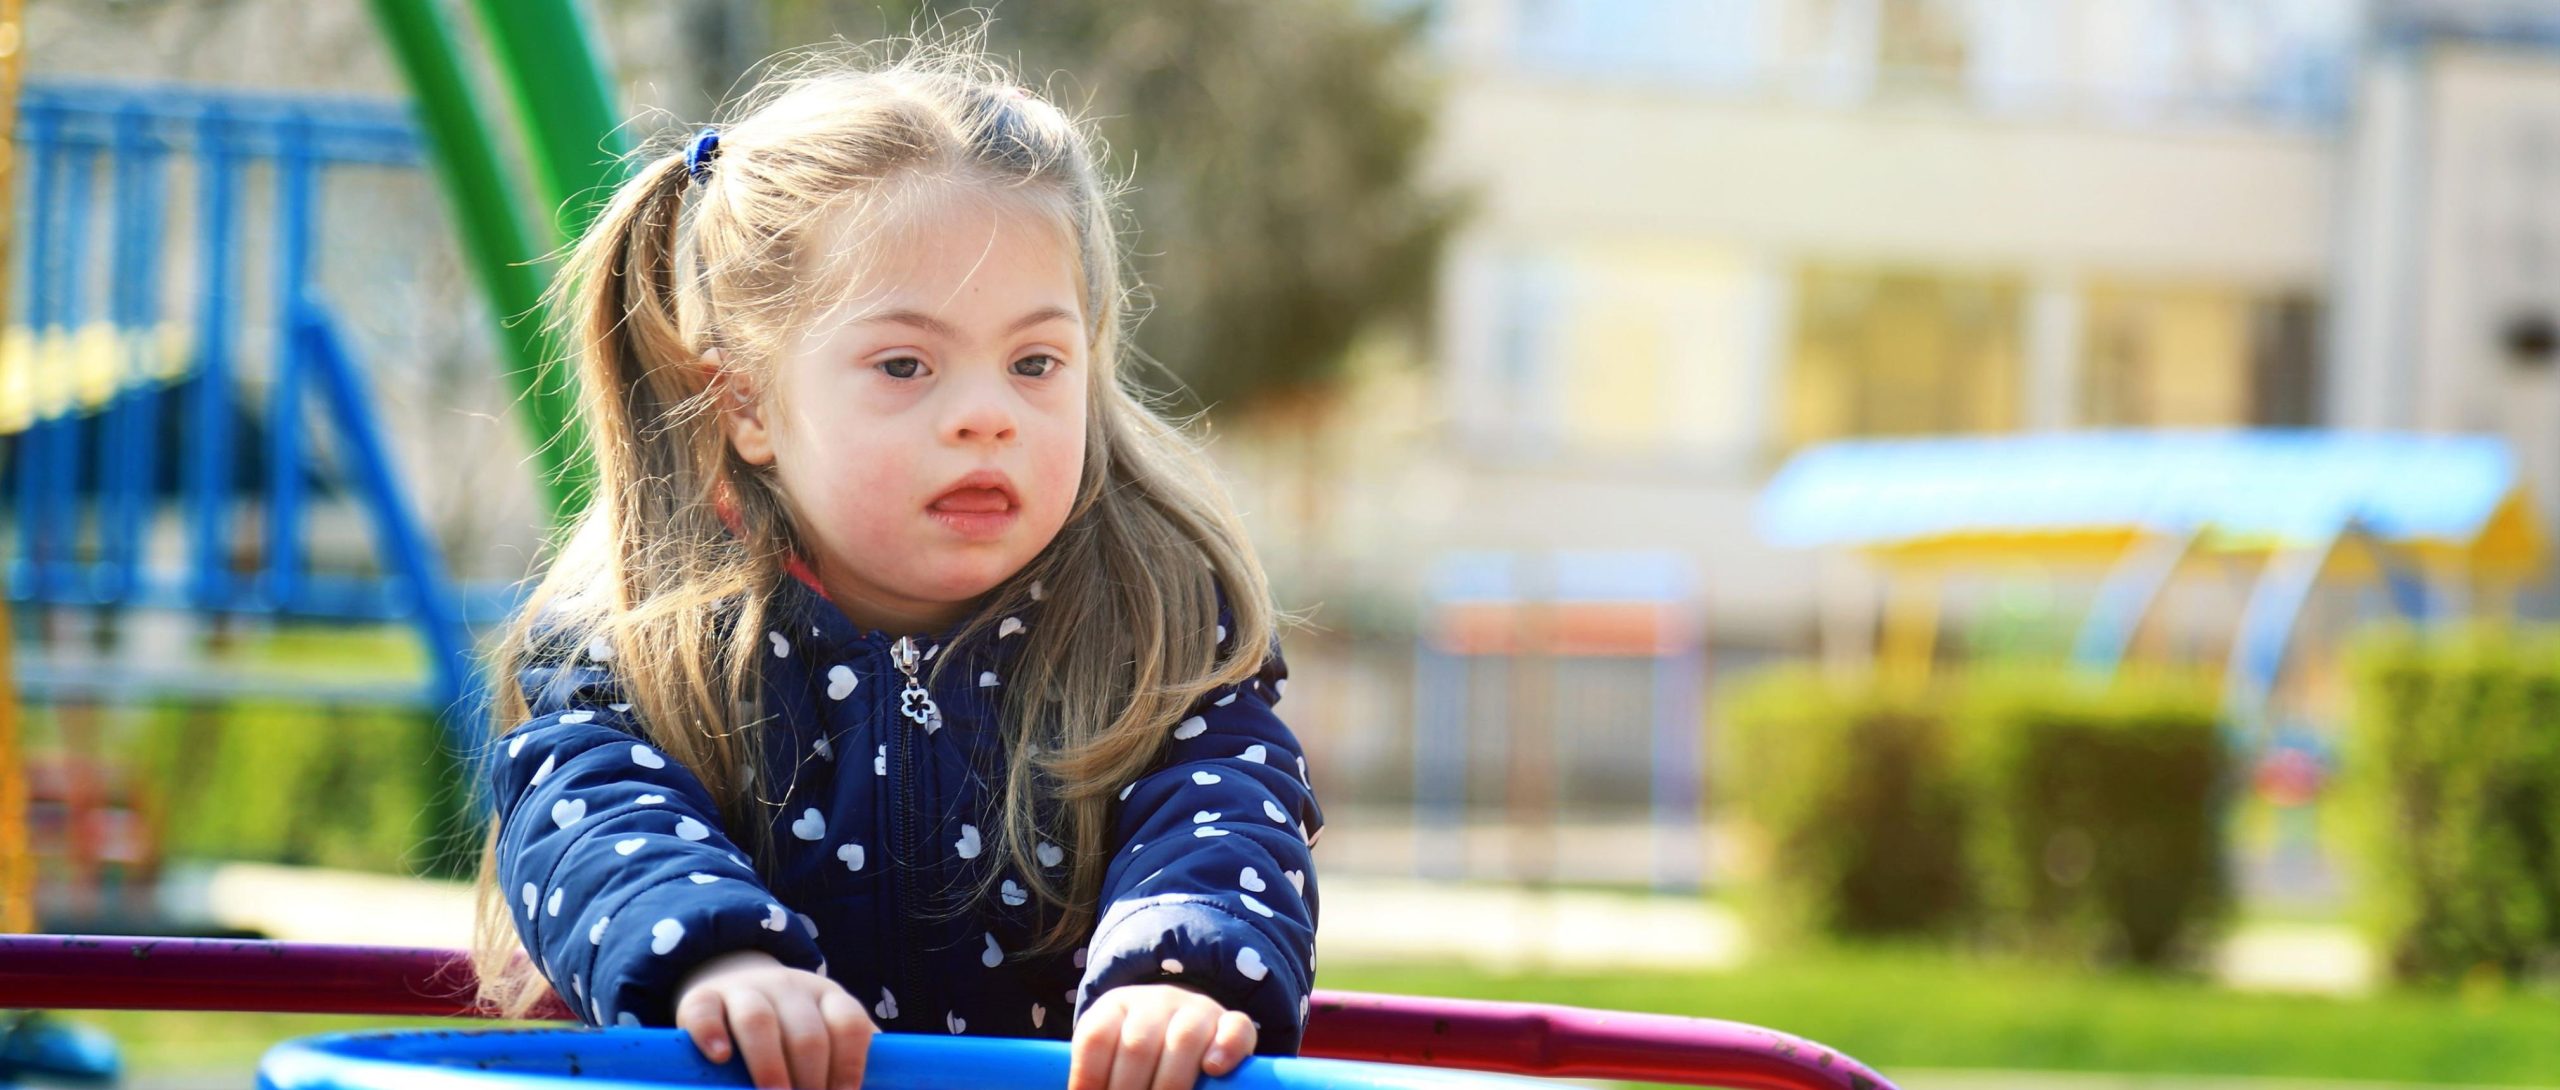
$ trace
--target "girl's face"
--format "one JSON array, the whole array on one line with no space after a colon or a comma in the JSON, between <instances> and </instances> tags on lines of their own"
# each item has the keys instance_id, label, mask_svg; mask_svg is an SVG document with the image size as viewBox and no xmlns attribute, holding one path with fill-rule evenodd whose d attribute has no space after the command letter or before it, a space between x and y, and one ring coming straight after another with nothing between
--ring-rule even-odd
<instances>
[{"instance_id":1,"label":"girl's face","mask_svg":"<svg viewBox=\"0 0 2560 1090\"><path fill-rule=\"evenodd\" d=\"M847 300L823 314L774 360L769 391L723 396L723 420L734 448L750 464L771 464L828 596L857 624L901 634L956 624L982 595L1018 571L1046 547L1063 525L1081 478L1091 364L1077 258L1055 227L1028 211L942 192L905 217Z\"/></svg>"}]
</instances>

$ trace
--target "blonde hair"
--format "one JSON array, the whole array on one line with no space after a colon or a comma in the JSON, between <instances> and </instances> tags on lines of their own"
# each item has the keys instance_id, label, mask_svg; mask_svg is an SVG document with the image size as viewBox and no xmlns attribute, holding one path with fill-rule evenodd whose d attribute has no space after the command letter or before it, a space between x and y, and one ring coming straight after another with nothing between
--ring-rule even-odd
<instances>
[{"instance_id":1,"label":"blonde hair","mask_svg":"<svg viewBox=\"0 0 2560 1090\"><path fill-rule=\"evenodd\" d=\"M872 225L906 182L946 182L1043 212L1079 255L1092 365L1080 486L1062 530L1026 567L989 592L957 638L965 643L1044 592L1002 692L999 717L1007 754L993 852L1059 915L1036 949L1049 953L1080 943L1094 922L1116 792L1160 760L1172 724L1204 695L1257 674L1281 620L1241 524L1196 441L1152 411L1123 372L1127 313L1115 188L1104 182L1091 137L1057 108L1015 86L970 38L956 44L909 43L896 60L869 66L862 51L819 50L762 84L720 129L717 164L694 182L680 146L659 140L573 249L553 288L553 314L574 343L597 488L490 663L496 736L528 718L519 671L600 636L614 649L610 667L652 741L699 777L759 861L770 853L770 801L761 796L759 654L773 597L802 538L769 470L738 459L711 412L704 353L719 347L721 368L767 376L779 345L846 292L841 224ZM482 849L474 956L484 1004L521 1018L547 991L525 956L496 880L495 820ZM1221 661L1213 628L1221 591L1231 613L1234 651ZM1043 840L1065 847L1067 863L1055 881L1032 857Z\"/></svg>"}]
</instances>

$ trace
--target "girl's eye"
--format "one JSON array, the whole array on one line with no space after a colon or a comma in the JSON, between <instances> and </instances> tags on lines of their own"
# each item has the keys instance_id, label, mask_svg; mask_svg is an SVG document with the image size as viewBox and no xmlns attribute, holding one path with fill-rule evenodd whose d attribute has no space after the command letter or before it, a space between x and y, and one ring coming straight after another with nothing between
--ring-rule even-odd
<instances>
[{"instance_id":1,"label":"girl's eye","mask_svg":"<svg viewBox=\"0 0 2560 1090\"><path fill-rule=\"evenodd\" d=\"M1063 365L1063 361L1054 356L1043 354L1025 357L1015 362L1016 373L1029 377L1044 377ZM1040 365L1037 371L1025 372L1021 366L1026 363Z\"/></svg>"},{"instance_id":2,"label":"girl's eye","mask_svg":"<svg viewBox=\"0 0 2560 1090\"><path fill-rule=\"evenodd\" d=\"M912 357L900 357L881 362L878 366L892 377L899 379L908 379L916 377L922 366L921 361Z\"/></svg>"}]
</instances>

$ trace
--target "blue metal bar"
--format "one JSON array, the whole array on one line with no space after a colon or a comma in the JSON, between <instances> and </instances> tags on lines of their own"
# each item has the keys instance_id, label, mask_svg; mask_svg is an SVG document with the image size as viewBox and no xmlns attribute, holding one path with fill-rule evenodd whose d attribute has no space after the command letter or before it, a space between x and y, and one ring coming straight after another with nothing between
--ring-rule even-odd
<instances>
[{"instance_id":1,"label":"blue metal bar","mask_svg":"<svg viewBox=\"0 0 2560 1090\"><path fill-rule=\"evenodd\" d=\"M297 585L302 564L300 523L303 504L304 461L303 422L303 347L290 335L276 339L268 406L267 511L265 596L278 609L291 611L298 599ZM276 231L273 300L276 329L292 330L302 310L308 257L314 172L307 127L289 119L282 123L284 153L276 163L273 211Z\"/></svg>"},{"instance_id":2,"label":"blue metal bar","mask_svg":"<svg viewBox=\"0 0 2560 1090\"><path fill-rule=\"evenodd\" d=\"M50 475L45 396L46 378L42 369L52 296L60 278L54 255L54 195L61 185L62 153L57 139L58 119L53 110L33 110L24 115L26 153L36 164L29 208L26 313L36 350L29 361L30 424L17 440L16 514L21 545L10 583L22 597L43 599L45 566L50 560L43 508L44 483Z\"/></svg>"},{"instance_id":3,"label":"blue metal bar","mask_svg":"<svg viewBox=\"0 0 2560 1090\"><path fill-rule=\"evenodd\" d=\"M377 542L390 553L389 569L406 581L421 633L433 654L447 732L458 754L478 751L483 725L471 714L472 668L470 636L463 623L459 597L449 581L426 527L407 502L388 448L379 433L361 374L337 328L318 307L306 303L298 307L293 338L308 354L304 362L313 370L338 433L345 457L372 512Z\"/></svg>"},{"instance_id":4,"label":"blue metal bar","mask_svg":"<svg viewBox=\"0 0 2560 1090\"><path fill-rule=\"evenodd\" d=\"M102 595L112 601L129 601L139 584L147 534L157 502L159 382L150 354L156 350L161 265L158 259L162 234L161 209L167 196L162 147L147 138L143 114L134 110L120 133L116 284L123 297L116 318L123 380L116 409L124 426L112 449L123 457L121 474L116 478L114 516L106 523L109 540L117 547Z\"/></svg>"},{"instance_id":5,"label":"blue metal bar","mask_svg":"<svg viewBox=\"0 0 2560 1090\"><path fill-rule=\"evenodd\" d=\"M88 588L74 577L86 520L80 502L89 431L78 349L81 331L91 308L87 254L95 194L96 150L69 148L65 181L61 192L63 225L57 241L64 281L55 286L55 326L65 334L72 350L62 358L72 371L60 378L69 394L49 432L54 445L49 516L54 525L49 528L60 551L53 557L43 580L48 600L74 604L87 601Z\"/></svg>"},{"instance_id":6,"label":"blue metal bar","mask_svg":"<svg viewBox=\"0 0 2560 1090\"><path fill-rule=\"evenodd\" d=\"M192 425L185 464L192 562L197 605L212 609L228 599L230 580L227 546L232 467L229 340L234 302L232 277L235 164L223 137L229 122L219 110L210 110L203 116L197 152L199 200L199 281L195 367L189 392Z\"/></svg>"}]
</instances>

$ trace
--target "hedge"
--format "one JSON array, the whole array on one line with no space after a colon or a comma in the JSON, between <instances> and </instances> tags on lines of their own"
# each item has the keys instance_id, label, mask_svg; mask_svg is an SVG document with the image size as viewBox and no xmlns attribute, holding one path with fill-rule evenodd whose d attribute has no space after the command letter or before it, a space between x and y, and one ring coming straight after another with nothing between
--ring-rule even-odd
<instances>
[{"instance_id":1,"label":"hedge","mask_svg":"<svg viewBox=\"0 0 2560 1090\"><path fill-rule=\"evenodd\" d=\"M2513 980L2532 975L2560 955L2560 767L2560 634L2549 629L2485 626L2426 637L2403 627L2369 632L2350 652L2348 666L2355 700L2339 783L2362 893L2362 915L2395 977L2413 983L2446 983L2487 975Z\"/></svg>"},{"instance_id":2,"label":"hedge","mask_svg":"<svg viewBox=\"0 0 2560 1090\"><path fill-rule=\"evenodd\" d=\"M2064 960L2174 966L2198 954L2223 917L2227 901L2222 821L2232 777L2208 682L2185 677L2094 686L2060 673L2002 673L1917 688L1790 667L1744 682L1726 703L1722 787L1765 842L1765 881L1746 898L1772 938L1817 934L1846 938L1913 936L1978 943Z\"/></svg>"}]
</instances>

